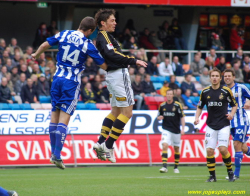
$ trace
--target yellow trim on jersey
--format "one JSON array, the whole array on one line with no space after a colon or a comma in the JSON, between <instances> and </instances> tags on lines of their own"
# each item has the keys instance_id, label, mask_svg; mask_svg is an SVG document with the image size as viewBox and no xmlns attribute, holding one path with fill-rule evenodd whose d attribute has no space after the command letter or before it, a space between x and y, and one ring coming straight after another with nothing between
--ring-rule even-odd
<instances>
[{"instance_id":1,"label":"yellow trim on jersey","mask_svg":"<svg viewBox=\"0 0 250 196\"><path fill-rule=\"evenodd\" d=\"M106 31L100 31L103 35L109 45L111 43L110 39L109 39Z\"/></svg>"},{"instance_id":2,"label":"yellow trim on jersey","mask_svg":"<svg viewBox=\"0 0 250 196\"><path fill-rule=\"evenodd\" d=\"M185 117L184 111L183 111L181 103L177 101L173 102L180 106L180 108L182 112L183 117Z\"/></svg>"},{"instance_id":3,"label":"yellow trim on jersey","mask_svg":"<svg viewBox=\"0 0 250 196\"><path fill-rule=\"evenodd\" d=\"M231 89L225 86L223 86L223 89L227 90L230 94L232 96L230 97L234 97L232 92Z\"/></svg>"},{"instance_id":4,"label":"yellow trim on jersey","mask_svg":"<svg viewBox=\"0 0 250 196\"><path fill-rule=\"evenodd\" d=\"M124 57L128 57L127 56L123 54L116 50L118 49L114 48L114 52Z\"/></svg>"},{"instance_id":5,"label":"yellow trim on jersey","mask_svg":"<svg viewBox=\"0 0 250 196\"><path fill-rule=\"evenodd\" d=\"M210 87L210 86L206 87L205 87L202 91L200 95L200 101L204 90L211 88Z\"/></svg>"},{"instance_id":6,"label":"yellow trim on jersey","mask_svg":"<svg viewBox=\"0 0 250 196\"><path fill-rule=\"evenodd\" d=\"M162 102L159 107L158 111L160 112L161 105L162 106L166 104L166 103L167 102Z\"/></svg>"}]
</instances>

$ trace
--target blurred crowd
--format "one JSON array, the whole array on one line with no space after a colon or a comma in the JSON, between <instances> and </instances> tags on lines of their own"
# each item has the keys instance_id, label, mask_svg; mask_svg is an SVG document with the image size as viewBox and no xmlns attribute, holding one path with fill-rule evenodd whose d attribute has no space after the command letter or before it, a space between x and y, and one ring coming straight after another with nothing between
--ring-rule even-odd
<instances>
[{"instance_id":1,"label":"blurred crowd","mask_svg":"<svg viewBox=\"0 0 250 196\"><path fill-rule=\"evenodd\" d=\"M209 72L215 66L223 72L227 68L233 68L236 74L236 82L243 83L250 83L250 61L249 56L243 53L242 46L244 42L242 35L240 36L236 26L233 26L230 40L234 50L238 50L236 56L228 63L224 54L216 54L216 50L224 50L223 40L219 33L212 33L212 46L208 55L206 56L200 52L196 53L191 64L182 64L181 60L182 56L175 54L171 60L166 54L161 52L149 53L145 53L145 49L173 49L186 50L187 46L177 19L174 18L171 25L165 20L157 32L145 28L141 34L137 32L131 19L125 25L123 32L115 35L124 49L129 49L128 55L133 56L138 59L148 62L147 68L130 65L129 70L130 78L134 92L136 103L134 110L147 109L144 98L150 96L166 96L166 91L170 88L174 89L175 95L175 99L182 103L184 109L195 109L198 101L192 97L198 97L201 90L206 86L210 85ZM18 45L18 39L12 38L8 44L5 39L0 38L0 103L39 103L39 96L50 96L50 88L56 68L55 63L55 57L48 53L41 54L40 58L34 61L30 58L35 48L45 41L47 37L54 35L58 32L57 24L54 20L48 27L42 22L36 32L35 40L32 46L27 46L24 51ZM92 58L89 57L86 62L86 68L82 74L81 92L80 101L87 103L109 103L109 93L106 86L105 80L106 72L98 67L94 62ZM90 37L95 44L95 38L97 34L97 29ZM155 78L161 78L160 82L160 86Z\"/></svg>"}]
</instances>

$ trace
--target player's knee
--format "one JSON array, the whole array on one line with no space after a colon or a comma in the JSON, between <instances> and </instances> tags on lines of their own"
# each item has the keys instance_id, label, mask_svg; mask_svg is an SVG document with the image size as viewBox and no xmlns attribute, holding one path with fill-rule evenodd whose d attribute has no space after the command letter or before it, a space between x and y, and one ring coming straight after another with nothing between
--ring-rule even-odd
<instances>
[{"instance_id":1,"label":"player's knee","mask_svg":"<svg viewBox=\"0 0 250 196\"><path fill-rule=\"evenodd\" d=\"M242 143L239 141L234 141L233 145L234 143L234 149L237 151L241 151L242 147Z\"/></svg>"},{"instance_id":2,"label":"player's knee","mask_svg":"<svg viewBox=\"0 0 250 196\"><path fill-rule=\"evenodd\" d=\"M162 148L165 152L168 148L168 144L166 143L162 143Z\"/></svg>"},{"instance_id":3,"label":"player's knee","mask_svg":"<svg viewBox=\"0 0 250 196\"><path fill-rule=\"evenodd\" d=\"M219 147L219 151L222 155L226 156L228 152L228 151L227 147L223 146L221 146Z\"/></svg>"},{"instance_id":4,"label":"player's knee","mask_svg":"<svg viewBox=\"0 0 250 196\"><path fill-rule=\"evenodd\" d=\"M213 156L214 154L214 149L210 148L207 148L206 152L207 150L207 156Z\"/></svg>"}]
</instances>

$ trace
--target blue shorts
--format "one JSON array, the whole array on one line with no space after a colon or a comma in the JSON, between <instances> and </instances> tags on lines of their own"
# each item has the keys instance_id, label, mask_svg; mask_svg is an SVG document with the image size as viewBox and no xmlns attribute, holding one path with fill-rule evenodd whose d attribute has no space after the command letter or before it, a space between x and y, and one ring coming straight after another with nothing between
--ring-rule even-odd
<instances>
[{"instance_id":1,"label":"blue shorts","mask_svg":"<svg viewBox=\"0 0 250 196\"><path fill-rule=\"evenodd\" d=\"M56 109L59 109L71 115L73 115L74 111L75 111L78 100L79 99L80 85L79 83L62 77L54 77L53 80L51 88L51 97L52 107L52 111L56 111Z\"/></svg>"},{"instance_id":2,"label":"blue shorts","mask_svg":"<svg viewBox=\"0 0 250 196\"><path fill-rule=\"evenodd\" d=\"M246 135L248 131L249 127L250 126L246 125L244 126L240 126L236 128L231 128L231 134L233 138L233 141L239 141L243 143L245 143L248 139L249 137Z\"/></svg>"}]
</instances>

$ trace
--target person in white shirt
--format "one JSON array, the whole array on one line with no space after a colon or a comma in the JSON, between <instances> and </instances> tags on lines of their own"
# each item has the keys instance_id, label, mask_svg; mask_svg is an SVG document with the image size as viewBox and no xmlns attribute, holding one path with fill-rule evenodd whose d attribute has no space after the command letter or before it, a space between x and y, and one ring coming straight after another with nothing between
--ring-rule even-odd
<instances>
[{"instance_id":1,"label":"person in white shirt","mask_svg":"<svg viewBox=\"0 0 250 196\"><path fill-rule=\"evenodd\" d=\"M160 77L161 76L169 76L174 75L172 65L171 66L170 61L168 57L166 57L164 62L162 62L160 63L158 69Z\"/></svg>"}]
</instances>

